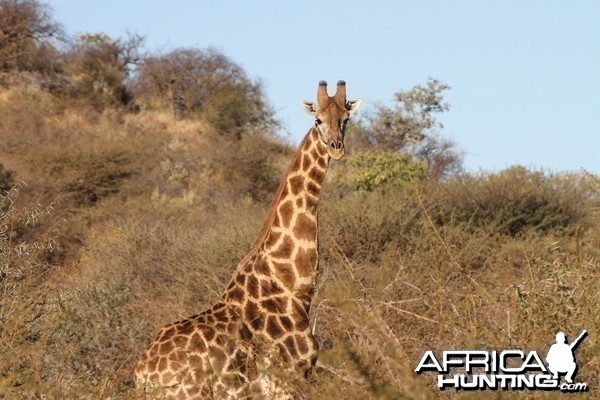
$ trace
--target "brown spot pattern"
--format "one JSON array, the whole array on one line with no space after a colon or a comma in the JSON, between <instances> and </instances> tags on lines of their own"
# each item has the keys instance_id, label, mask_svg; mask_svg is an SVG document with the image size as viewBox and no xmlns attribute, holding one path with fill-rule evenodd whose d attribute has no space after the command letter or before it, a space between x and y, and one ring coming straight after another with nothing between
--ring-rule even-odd
<instances>
[{"instance_id":1,"label":"brown spot pattern","mask_svg":"<svg viewBox=\"0 0 600 400\"><path fill-rule=\"evenodd\" d=\"M283 315L279 317L279 320L283 328L287 331L292 331L294 326L293 323L290 318L284 315Z\"/></svg>"},{"instance_id":2,"label":"brown spot pattern","mask_svg":"<svg viewBox=\"0 0 600 400\"><path fill-rule=\"evenodd\" d=\"M249 322L251 327L255 330L261 330L263 327L264 320L260 313L260 311L256 303L252 302L253 301L248 301L245 308L244 314L245 320Z\"/></svg>"},{"instance_id":3,"label":"brown spot pattern","mask_svg":"<svg viewBox=\"0 0 600 400\"><path fill-rule=\"evenodd\" d=\"M245 295L244 291L239 287L235 287L234 289L230 290L227 294L227 298L232 301L239 303L242 303L243 299L244 299Z\"/></svg>"},{"instance_id":4,"label":"brown spot pattern","mask_svg":"<svg viewBox=\"0 0 600 400\"><path fill-rule=\"evenodd\" d=\"M287 235L285 235L284 238L280 244L271 254L273 257L285 259L290 257L294 249L294 243L292 239Z\"/></svg>"},{"instance_id":5,"label":"brown spot pattern","mask_svg":"<svg viewBox=\"0 0 600 400\"><path fill-rule=\"evenodd\" d=\"M306 153L304 156L303 154L302 168L305 172L306 171L310 168L311 162L311 161L308 155Z\"/></svg>"},{"instance_id":6,"label":"brown spot pattern","mask_svg":"<svg viewBox=\"0 0 600 400\"><path fill-rule=\"evenodd\" d=\"M276 339L280 338L285 333L282 328L277 321L277 318L274 316L269 316L267 322L266 329L267 333L272 337L270 338Z\"/></svg>"},{"instance_id":7,"label":"brown spot pattern","mask_svg":"<svg viewBox=\"0 0 600 400\"><path fill-rule=\"evenodd\" d=\"M291 264L285 263L275 263L275 274L277 278L281 281L288 290L292 290L294 288L295 280L295 274L293 268Z\"/></svg>"},{"instance_id":8,"label":"brown spot pattern","mask_svg":"<svg viewBox=\"0 0 600 400\"><path fill-rule=\"evenodd\" d=\"M272 248L277 242L281 236L281 233L271 231L265 244L267 248Z\"/></svg>"},{"instance_id":9,"label":"brown spot pattern","mask_svg":"<svg viewBox=\"0 0 600 400\"><path fill-rule=\"evenodd\" d=\"M316 167L314 167L310 169L309 173L309 177L313 180L317 182L319 185L322 181L323 179L323 172Z\"/></svg>"},{"instance_id":10,"label":"brown spot pattern","mask_svg":"<svg viewBox=\"0 0 600 400\"><path fill-rule=\"evenodd\" d=\"M212 341L215 335L215 331L212 327L208 326L205 326L201 328L201 330L207 342L208 342Z\"/></svg>"},{"instance_id":11,"label":"brown spot pattern","mask_svg":"<svg viewBox=\"0 0 600 400\"><path fill-rule=\"evenodd\" d=\"M309 324L309 319L307 314L303 307L296 301L293 301L292 310L292 318L294 321L295 329L299 331L303 331L308 328Z\"/></svg>"},{"instance_id":12,"label":"brown spot pattern","mask_svg":"<svg viewBox=\"0 0 600 400\"><path fill-rule=\"evenodd\" d=\"M295 340L299 350L300 354L304 355L304 354L308 353L309 348L305 338L303 336L299 335L295 335Z\"/></svg>"},{"instance_id":13,"label":"brown spot pattern","mask_svg":"<svg viewBox=\"0 0 600 400\"><path fill-rule=\"evenodd\" d=\"M295 237L300 240L309 240L316 241L317 227L316 222L312 220L305 213L301 213L296 216L296 222L293 231Z\"/></svg>"},{"instance_id":14,"label":"brown spot pattern","mask_svg":"<svg viewBox=\"0 0 600 400\"><path fill-rule=\"evenodd\" d=\"M298 358L298 352L297 352L295 344L294 339L292 336L288 336L283 342L291 356L294 358Z\"/></svg>"},{"instance_id":15,"label":"brown spot pattern","mask_svg":"<svg viewBox=\"0 0 600 400\"><path fill-rule=\"evenodd\" d=\"M235 278L235 280L239 285L244 286L245 284L245 274L240 273L239 272Z\"/></svg>"},{"instance_id":16,"label":"brown spot pattern","mask_svg":"<svg viewBox=\"0 0 600 400\"><path fill-rule=\"evenodd\" d=\"M316 197L317 196L319 195L320 191L319 187L313 182L311 181L309 181L307 185L307 190L311 195Z\"/></svg>"},{"instance_id":17,"label":"brown spot pattern","mask_svg":"<svg viewBox=\"0 0 600 400\"><path fill-rule=\"evenodd\" d=\"M271 271L267 261L263 258L261 258L256 262L255 266L255 270L257 274L270 276L271 272Z\"/></svg>"},{"instance_id":18,"label":"brown spot pattern","mask_svg":"<svg viewBox=\"0 0 600 400\"><path fill-rule=\"evenodd\" d=\"M325 158L318 158L317 161L318 165L323 169L326 169L327 167L327 162Z\"/></svg>"},{"instance_id":19,"label":"brown spot pattern","mask_svg":"<svg viewBox=\"0 0 600 400\"><path fill-rule=\"evenodd\" d=\"M293 214L293 205L291 201L285 201L284 203L279 206L279 214L281 218L283 225L285 228L289 227Z\"/></svg>"},{"instance_id":20,"label":"brown spot pattern","mask_svg":"<svg viewBox=\"0 0 600 400\"><path fill-rule=\"evenodd\" d=\"M281 314L285 312L287 307L287 296L280 296L278 297L272 297L265 300L261 301L261 306L265 308L268 312L277 314Z\"/></svg>"},{"instance_id":21,"label":"brown spot pattern","mask_svg":"<svg viewBox=\"0 0 600 400\"><path fill-rule=\"evenodd\" d=\"M247 283L246 287L248 295L251 297L255 299L259 298L259 283L257 277L253 275L250 275L247 279Z\"/></svg>"},{"instance_id":22,"label":"brown spot pattern","mask_svg":"<svg viewBox=\"0 0 600 400\"><path fill-rule=\"evenodd\" d=\"M264 279L260 281L261 295L263 297L268 297L278 295L284 293L284 291L275 281L271 280L264 280Z\"/></svg>"},{"instance_id":23,"label":"brown spot pattern","mask_svg":"<svg viewBox=\"0 0 600 400\"><path fill-rule=\"evenodd\" d=\"M296 269L300 277L311 277L316 268L317 258L317 254L315 249L307 249L299 248L296 257L295 261Z\"/></svg>"},{"instance_id":24,"label":"brown spot pattern","mask_svg":"<svg viewBox=\"0 0 600 400\"><path fill-rule=\"evenodd\" d=\"M289 185L291 189L291 193L295 196L299 194L304 188L304 177L300 175L290 178Z\"/></svg>"}]
</instances>

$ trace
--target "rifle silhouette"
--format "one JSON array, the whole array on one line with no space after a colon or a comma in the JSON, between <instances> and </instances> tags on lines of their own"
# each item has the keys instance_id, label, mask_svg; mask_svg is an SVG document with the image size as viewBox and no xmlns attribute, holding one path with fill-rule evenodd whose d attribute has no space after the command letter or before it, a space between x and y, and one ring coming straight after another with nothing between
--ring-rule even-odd
<instances>
[{"instance_id":1,"label":"rifle silhouette","mask_svg":"<svg viewBox=\"0 0 600 400\"><path fill-rule=\"evenodd\" d=\"M581 341L587 334L587 330L583 330L581 334L574 340L573 340L569 346L570 346L571 350L575 350L573 349L578 346Z\"/></svg>"}]
</instances>

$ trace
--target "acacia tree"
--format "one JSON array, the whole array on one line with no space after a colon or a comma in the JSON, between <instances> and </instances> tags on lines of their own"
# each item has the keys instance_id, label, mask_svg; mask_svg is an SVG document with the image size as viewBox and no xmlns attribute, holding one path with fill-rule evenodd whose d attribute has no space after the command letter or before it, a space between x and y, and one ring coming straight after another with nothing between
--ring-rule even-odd
<instances>
[{"instance_id":1,"label":"acacia tree","mask_svg":"<svg viewBox=\"0 0 600 400\"><path fill-rule=\"evenodd\" d=\"M444 101L444 92L451 88L442 82L430 78L424 86L418 85L406 91L400 91L395 94L395 103L393 107L378 105L375 109L353 125L351 135L355 136L353 150L398 153L416 161L424 163L430 176L439 177L458 170L460 166L462 157L451 141L438 135L436 131L444 126L435 118L435 114L444 112L449 110L449 104Z\"/></svg>"},{"instance_id":2,"label":"acacia tree","mask_svg":"<svg viewBox=\"0 0 600 400\"><path fill-rule=\"evenodd\" d=\"M12 71L34 71L45 72L51 68L53 64L52 59L56 58L58 53L54 47L55 40L62 39L63 35L60 25L53 20L49 7L36 0L0 0L0 70L5 72Z\"/></svg>"},{"instance_id":3,"label":"acacia tree","mask_svg":"<svg viewBox=\"0 0 600 400\"><path fill-rule=\"evenodd\" d=\"M112 105L119 105L128 104L132 98L127 82L135 66L140 60L140 51L144 38L138 35L130 34L125 38L113 39L103 33L94 34L89 33L78 36L65 55L65 64L64 68L70 77L70 94L76 98L83 99L88 103L99 109Z\"/></svg>"},{"instance_id":4,"label":"acacia tree","mask_svg":"<svg viewBox=\"0 0 600 400\"><path fill-rule=\"evenodd\" d=\"M264 127L274 124L273 113L265 101L260 82L252 81L240 66L215 49L204 50L189 48L181 48L163 55L147 57L143 62L137 72L136 93L142 97L158 99L170 106L176 118L200 116L212 124L219 132L233 134L239 138L243 130L252 127Z\"/></svg>"}]
</instances>

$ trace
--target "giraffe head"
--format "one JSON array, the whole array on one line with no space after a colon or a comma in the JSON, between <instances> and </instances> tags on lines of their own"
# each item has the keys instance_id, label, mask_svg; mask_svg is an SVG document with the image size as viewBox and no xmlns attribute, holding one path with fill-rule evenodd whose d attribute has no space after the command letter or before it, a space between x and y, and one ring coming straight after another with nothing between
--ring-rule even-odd
<instances>
[{"instance_id":1,"label":"giraffe head","mask_svg":"<svg viewBox=\"0 0 600 400\"><path fill-rule=\"evenodd\" d=\"M346 100L346 83L340 79L337 84L337 90L334 96L330 97L327 92L327 83L324 81L320 81L317 93L317 103L305 101L301 103L307 113L315 117L315 127L318 133L320 139L324 144L330 157L336 160L341 159L345 153L344 144L344 140L346 125L351 114L358 110L361 103L361 99L350 100Z\"/></svg>"}]
</instances>

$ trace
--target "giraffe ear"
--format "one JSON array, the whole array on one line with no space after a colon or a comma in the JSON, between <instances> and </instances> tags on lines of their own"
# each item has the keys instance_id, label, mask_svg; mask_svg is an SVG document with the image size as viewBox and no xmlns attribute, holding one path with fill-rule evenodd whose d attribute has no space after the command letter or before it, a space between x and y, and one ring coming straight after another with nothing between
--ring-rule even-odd
<instances>
[{"instance_id":1,"label":"giraffe ear","mask_svg":"<svg viewBox=\"0 0 600 400\"><path fill-rule=\"evenodd\" d=\"M316 116L317 112L318 112L318 106L316 103L307 101L302 101L301 104L306 113L312 116Z\"/></svg>"},{"instance_id":2,"label":"giraffe ear","mask_svg":"<svg viewBox=\"0 0 600 400\"><path fill-rule=\"evenodd\" d=\"M350 112L348 113L352 114L358 110L360 106L362 101L359 99L354 99L352 100L348 100L346 104L346 109Z\"/></svg>"}]
</instances>

